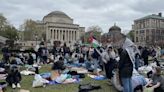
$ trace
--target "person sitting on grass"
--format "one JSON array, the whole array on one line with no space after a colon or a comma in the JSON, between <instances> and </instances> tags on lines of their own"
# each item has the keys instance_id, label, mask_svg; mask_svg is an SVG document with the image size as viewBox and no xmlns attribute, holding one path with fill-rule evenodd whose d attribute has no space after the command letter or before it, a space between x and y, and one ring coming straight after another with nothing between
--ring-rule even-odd
<instances>
[{"instance_id":1,"label":"person sitting on grass","mask_svg":"<svg viewBox=\"0 0 164 92\"><path fill-rule=\"evenodd\" d=\"M46 63L50 64L54 62L55 60L54 59L54 55L51 53L50 53L48 58L48 62Z\"/></svg>"},{"instance_id":2,"label":"person sitting on grass","mask_svg":"<svg viewBox=\"0 0 164 92\"><path fill-rule=\"evenodd\" d=\"M71 58L72 57L73 64L74 63L78 63L78 54L74 52L73 51Z\"/></svg>"},{"instance_id":3,"label":"person sitting on grass","mask_svg":"<svg viewBox=\"0 0 164 92\"><path fill-rule=\"evenodd\" d=\"M83 54L80 54L79 61L80 66L84 65L85 62Z\"/></svg>"},{"instance_id":4,"label":"person sitting on grass","mask_svg":"<svg viewBox=\"0 0 164 92\"><path fill-rule=\"evenodd\" d=\"M54 63L52 67L51 78L51 80L55 80L59 75L60 77L61 71L65 69L64 63L64 59L61 57L60 56L59 61L55 62Z\"/></svg>"},{"instance_id":5,"label":"person sitting on grass","mask_svg":"<svg viewBox=\"0 0 164 92\"><path fill-rule=\"evenodd\" d=\"M6 79L6 82L11 86L12 86L13 89L17 88L15 87L21 88L20 82L22 78L17 66L15 65L11 65L10 68L8 75Z\"/></svg>"},{"instance_id":6,"label":"person sitting on grass","mask_svg":"<svg viewBox=\"0 0 164 92\"><path fill-rule=\"evenodd\" d=\"M152 79L146 86L147 87L151 87L152 90L154 90L154 92L164 92L164 78L161 74L161 69L158 65L157 67L153 68L153 72Z\"/></svg>"}]
</instances>

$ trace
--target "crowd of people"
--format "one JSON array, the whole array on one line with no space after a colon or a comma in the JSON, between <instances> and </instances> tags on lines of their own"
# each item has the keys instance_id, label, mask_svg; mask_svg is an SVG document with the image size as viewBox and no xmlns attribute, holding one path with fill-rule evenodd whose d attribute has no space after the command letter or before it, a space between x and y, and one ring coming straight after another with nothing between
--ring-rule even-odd
<instances>
[{"instance_id":1,"label":"crowd of people","mask_svg":"<svg viewBox=\"0 0 164 92\"><path fill-rule=\"evenodd\" d=\"M127 38L125 40L121 42L120 46L115 47L111 44L105 47L101 46L96 47L96 48L91 45L91 46L80 45L68 46L65 44L62 46L58 46L54 45L52 49L47 48L43 41L35 51L30 51L22 52L24 51L13 52L9 51L7 46L5 46L2 50L3 54L3 58L1 62L0 67L4 68L6 69L7 75L6 81L12 88L21 87L20 83L21 79L21 75L18 69L17 65L21 65L22 66L26 64L31 65L37 64L39 65L48 64L52 65L52 70L59 73L58 74L65 69L66 69L67 65L75 65L77 66L86 68L89 72L91 72L96 75L101 75L99 74L105 73L105 74L109 81L109 83L112 83L112 79L116 73L119 77L119 82L123 89L121 90L124 92L145 92L144 90L150 89L150 88L155 92L164 92L164 79L162 75L161 74L161 65L158 59L159 59L161 55L160 52L160 48L152 48L137 46ZM144 76L140 74L136 75L135 76L134 71L138 72L138 68L142 66L148 66L149 64L149 56L153 57L153 61L157 64L154 66L152 71L148 73L148 77ZM7 66L10 68L6 68Z\"/></svg>"}]
</instances>

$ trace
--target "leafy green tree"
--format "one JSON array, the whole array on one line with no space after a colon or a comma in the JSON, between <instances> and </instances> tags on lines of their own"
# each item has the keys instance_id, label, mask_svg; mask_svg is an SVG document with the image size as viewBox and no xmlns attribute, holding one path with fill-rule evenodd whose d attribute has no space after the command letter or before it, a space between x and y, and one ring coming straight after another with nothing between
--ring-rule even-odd
<instances>
[{"instance_id":1,"label":"leafy green tree","mask_svg":"<svg viewBox=\"0 0 164 92\"><path fill-rule=\"evenodd\" d=\"M36 22L30 19L29 19L25 21L24 26L24 31L23 29L24 33L24 40L35 40L35 34L37 34L37 33L36 29L37 30L36 26Z\"/></svg>"},{"instance_id":2,"label":"leafy green tree","mask_svg":"<svg viewBox=\"0 0 164 92\"><path fill-rule=\"evenodd\" d=\"M7 17L6 19L1 13L0 15L0 35L5 37L9 39L16 40L17 36L18 38L17 30L14 26L10 25L7 21Z\"/></svg>"},{"instance_id":3,"label":"leafy green tree","mask_svg":"<svg viewBox=\"0 0 164 92\"><path fill-rule=\"evenodd\" d=\"M127 38L128 36L134 43L134 31L133 30L131 31L127 34Z\"/></svg>"},{"instance_id":4,"label":"leafy green tree","mask_svg":"<svg viewBox=\"0 0 164 92\"><path fill-rule=\"evenodd\" d=\"M2 15L4 14L0 14L0 31L4 31L6 26L8 23L7 24L7 19Z\"/></svg>"},{"instance_id":5,"label":"leafy green tree","mask_svg":"<svg viewBox=\"0 0 164 92\"><path fill-rule=\"evenodd\" d=\"M4 33L2 33L4 37L14 40L17 40L18 35L17 30L16 28L11 26L8 26L4 29L6 30L2 32Z\"/></svg>"},{"instance_id":6,"label":"leafy green tree","mask_svg":"<svg viewBox=\"0 0 164 92\"><path fill-rule=\"evenodd\" d=\"M36 40L36 34L37 36L37 40L40 40L45 39L45 34L42 30L44 29L40 30L42 29L39 29L38 24L37 22L31 19L27 19L24 23L23 26L23 30L21 31L24 31L24 40Z\"/></svg>"}]
</instances>

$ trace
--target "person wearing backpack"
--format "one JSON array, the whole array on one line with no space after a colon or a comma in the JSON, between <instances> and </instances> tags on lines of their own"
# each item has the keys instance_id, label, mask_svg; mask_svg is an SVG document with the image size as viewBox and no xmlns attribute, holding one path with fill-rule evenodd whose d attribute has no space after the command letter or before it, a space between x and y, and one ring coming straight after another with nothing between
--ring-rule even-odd
<instances>
[{"instance_id":1,"label":"person wearing backpack","mask_svg":"<svg viewBox=\"0 0 164 92\"><path fill-rule=\"evenodd\" d=\"M47 62L48 56L48 52L49 54L48 49L43 45L45 44L41 44L41 46L38 51L40 59L40 61L44 64L48 63Z\"/></svg>"}]
</instances>

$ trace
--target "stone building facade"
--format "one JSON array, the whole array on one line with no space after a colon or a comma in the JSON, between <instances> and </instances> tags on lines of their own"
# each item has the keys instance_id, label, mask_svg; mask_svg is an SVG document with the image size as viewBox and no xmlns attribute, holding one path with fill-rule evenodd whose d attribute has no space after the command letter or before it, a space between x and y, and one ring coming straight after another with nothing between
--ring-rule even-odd
<instances>
[{"instance_id":1,"label":"stone building facade","mask_svg":"<svg viewBox=\"0 0 164 92\"><path fill-rule=\"evenodd\" d=\"M27 35L23 32L19 32L19 39L18 44L23 47L25 48L29 48L34 47L40 43L42 41L44 41L48 47L52 47L54 44L54 43L58 45L65 43L67 43L69 45L73 44L78 41L79 41L81 36L84 35L85 31L85 27L81 27L77 24L73 24L74 20L63 12L59 11L54 11L44 16L42 20L38 20L34 22L36 22L36 26L37 30L34 34L33 32L33 38L34 39L25 41L24 38L24 34ZM25 28L24 27L22 24L21 29Z\"/></svg>"},{"instance_id":2,"label":"stone building facade","mask_svg":"<svg viewBox=\"0 0 164 92\"><path fill-rule=\"evenodd\" d=\"M132 25L132 29L134 32L134 37L135 35L134 39L135 43L142 46L154 46L156 45L164 47L164 17L162 17L162 13L157 14L159 15L154 14L146 16L145 17L134 20L134 25Z\"/></svg>"},{"instance_id":3,"label":"stone building facade","mask_svg":"<svg viewBox=\"0 0 164 92\"><path fill-rule=\"evenodd\" d=\"M39 25L43 25L44 26L43 28L46 32L46 41L51 43L51 45L56 41L60 41L62 43L74 43L79 40L82 35L84 34L85 30L85 28L84 27L80 27L78 24L74 24L73 21L73 19L71 18L63 12L59 11L56 11L52 12L43 17L42 23Z\"/></svg>"}]
</instances>

